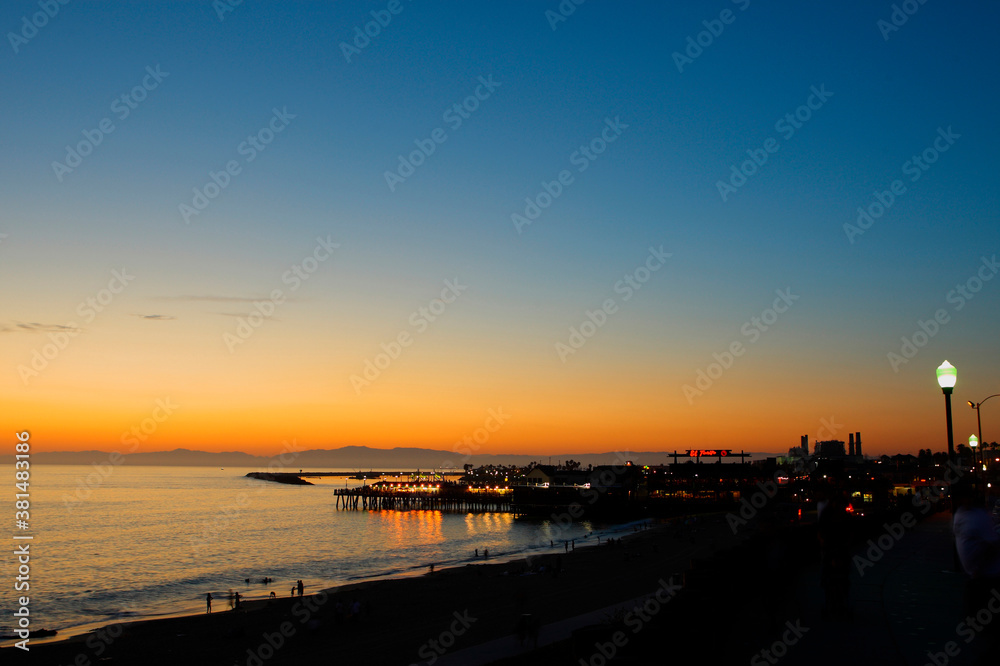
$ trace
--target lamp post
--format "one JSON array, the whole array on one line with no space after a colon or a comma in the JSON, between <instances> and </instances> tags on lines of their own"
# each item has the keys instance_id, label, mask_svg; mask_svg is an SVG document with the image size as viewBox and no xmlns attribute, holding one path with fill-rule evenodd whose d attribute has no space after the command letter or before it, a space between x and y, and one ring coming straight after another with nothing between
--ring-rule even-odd
<instances>
[{"instance_id":1,"label":"lamp post","mask_svg":"<svg viewBox=\"0 0 1000 666\"><path fill-rule=\"evenodd\" d=\"M983 444L984 449L981 454L984 469L989 467L986 462L986 457L985 444L982 439L981 425L980 408L983 403L994 397L1000 396L1000 394L993 394L976 403L971 401L967 401L970 406L977 411L977 416L978 442ZM989 475L987 471L984 471L985 482L988 488L989 479Z\"/></svg>"},{"instance_id":2,"label":"lamp post","mask_svg":"<svg viewBox=\"0 0 1000 666\"><path fill-rule=\"evenodd\" d=\"M977 414L978 441L982 442L980 410L981 405L993 397L998 397L1000 394L995 394L990 396L977 403L971 401L967 401L970 407L976 410Z\"/></svg>"},{"instance_id":3,"label":"lamp post","mask_svg":"<svg viewBox=\"0 0 1000 666\"><path fill-rule=\"evenodd\" d=\"M957 381L957 369L946 360L943 364L937 368L936 372L937 376L937 380L945 396L948 448L949 460L955 463L955 455L952 422L951 397L954 387Z\"/></svg>"},{"instance_id":4,"label":"lamp post","mask_svg":"<svg viewBox=\"0 0 1000 666\"><path fill-rule=\"evenodd\" d=\"M979 443L979 439L974 435L970 435L969 440L969 446L973 453L973 465L974 469L978 466L977 461L977 451Z\"/></svg>"}]
</instances>

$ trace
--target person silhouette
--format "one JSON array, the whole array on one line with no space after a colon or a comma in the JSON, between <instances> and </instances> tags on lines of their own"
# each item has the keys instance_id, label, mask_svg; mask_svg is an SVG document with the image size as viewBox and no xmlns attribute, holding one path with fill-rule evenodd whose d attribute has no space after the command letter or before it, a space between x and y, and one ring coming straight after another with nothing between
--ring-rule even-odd
<instances>
[{"instance_id":1,"label":"person silhouette","mask_svg":"<svg viewBox=\"0 0 1000 666\"><path fill-rule=\"evenodd\" d=\"M984 610L992 611L994 599L1000 595L1000 535L994 519L982 505L982 496L969 479L962 479L950 485L950 495L953 509L952 528L955 540L955 549L961 568L967 576L964 604L966 613L975 617ZM981 654L979 663L997 663L1000 656L1000 626L983 622L984 627L980 637Z\"/></svg>"},{"instance_id":2,"label":"person silhouette","mask_svg":"<svg viewBox=\"0 0 1000 666\"><path fill-rule=\"evenodd\" d=\"M212 602L213 598L210 592L206 594L206 602L207 608L206 612L211 614L212 610Z\"/></svg>"},{"instance_id":3,"label":"person silhouette","mask_svg":"<svg viewBox=\"0 0 1000 666\"><path fill-rule=\"evenodd\" d=\"M239 592L235 592L234 599L234 611L241 611L241 596Z\"/></svg>"},{"instance_id":4,"label":"person silhouette","mask_svg":"<svg viewBox=\"0 0 1000 666\"><path fill-rule=\"evenodd\" d=\"M297 588L299 596L302 597L304 592L304 585L302 580L301 579L297 581Z\"/></svg>"}]
</instances>

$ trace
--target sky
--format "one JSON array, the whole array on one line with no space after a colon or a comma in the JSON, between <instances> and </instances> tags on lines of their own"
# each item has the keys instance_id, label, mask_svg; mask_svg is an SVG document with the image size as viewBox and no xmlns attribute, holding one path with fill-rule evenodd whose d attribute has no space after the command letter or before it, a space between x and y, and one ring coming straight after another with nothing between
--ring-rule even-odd
<instances>
[{"instance_id":1,"label":"sky","mask_svg":"<svg viewBox=\"0 0 1000 666\"><path fill-rule=\"evenodd\" d=\"M966 403L1000 392L997 154L998 7L988 3L846 2L799 5L723 0L700 2L286 2L74 2L12 0L0 6L0 118L0 280L0 401L3 432L31 431L35 450L166 450L178 448L274 454L290 441L303 448L412 446L489 453L565 453L716 448L768 452L861 430L867 454L946 449L945 413L934 369L946 359L959 369L953 401L956 443L976 432L976 414ZM1000 399L982 405L983 439L1000 441Z\"/></svg>"}]
</instances>

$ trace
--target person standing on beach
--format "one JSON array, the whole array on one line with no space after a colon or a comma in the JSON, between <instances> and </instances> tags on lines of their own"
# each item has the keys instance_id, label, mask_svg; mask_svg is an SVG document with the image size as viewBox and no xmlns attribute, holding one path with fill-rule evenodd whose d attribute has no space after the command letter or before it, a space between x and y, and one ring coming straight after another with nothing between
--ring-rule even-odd
<instances>
[{"instance_id":1,"label":"person standing on beach","mask_svg":"<svg viewBox=\"0 0 1000 666\"><path fill-rule=\"evenodd\" d=\"M234 596L234 611L239 612L242 604L240 604L241 598L239 592L236 592Z\"/></svg>"},{"instance_id":2,"label":"person standing on beach","mask_svg":"<svg viewBox=\"0 0 1000 666\"><path fill-rule=\"evenodd\" d=\"M300 599L303 595L304 591L304 585L302 580L301 579L297 581L297 588Z\"/></svg>"},{"instance_id":3,"label":"person standing on beach","mask_svg":"<svg viewBox=\"0 0 1000 666\"><path fill-rule=\"evenodd\" d=\"M212 611L212 602L213 598L210 592L206 594L206 600L207 608L206 612L210 614Z\"/></svg>"}]
</instances>

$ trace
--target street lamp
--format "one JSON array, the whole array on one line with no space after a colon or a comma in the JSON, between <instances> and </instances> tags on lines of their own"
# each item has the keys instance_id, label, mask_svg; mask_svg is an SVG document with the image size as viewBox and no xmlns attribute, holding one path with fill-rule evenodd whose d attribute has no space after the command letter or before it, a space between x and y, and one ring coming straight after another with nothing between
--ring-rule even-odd
<instances>
[{"instance_id":1,"label":"street lamp","mask_svg":"<svg viewBox=\"0 0 1000 666\"><path fill-rule=\"evenodd\" d=\"M973 467L975 468L977 465L977 458L976 454L979 443L979 439L974 435L970 435L969 440L969 446L973 453Z\"/></svg>"},{"instance_id":2,"label":"street lamp","mask_svg":"<svg viewBox=\"0 0 1000 666\"><path fill-rule=\"evenodd\" d=\"M957 381L957 369L946 360L936 369L937 379L939 384L945 396L948 446L949 461L955 462L955 455L952 422L951 397L954 387Z\"/></svg>"},{"instance_id":3,"label":"street lamp","mask_svg":"<svg viewBox=\"0 0 1000 666\"><path fill-rule=\"evenodd\" d=\"M1000 394L995 394L989 396L981 401L977 403L971 401L967 401L971 408L975 409L977 413L978 438L981 443L982 441L981 422L980 413L979 411L982 404L987 401L993 397L998 397ZM983 454L985 457L985 453Z\"/></svg>"}]
</instances>

